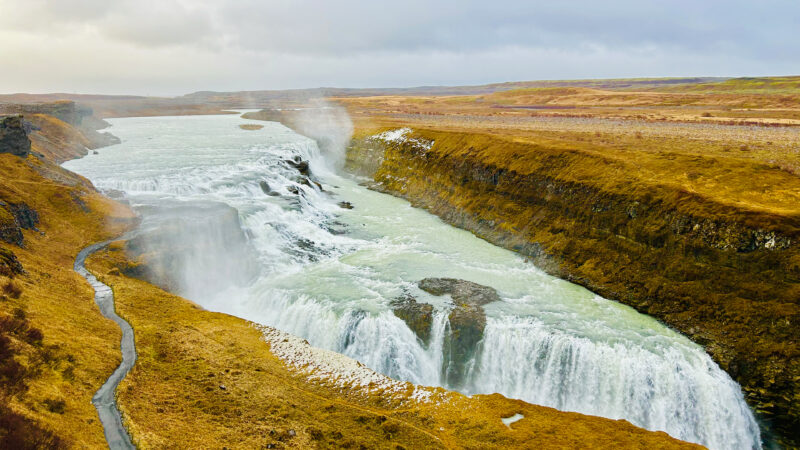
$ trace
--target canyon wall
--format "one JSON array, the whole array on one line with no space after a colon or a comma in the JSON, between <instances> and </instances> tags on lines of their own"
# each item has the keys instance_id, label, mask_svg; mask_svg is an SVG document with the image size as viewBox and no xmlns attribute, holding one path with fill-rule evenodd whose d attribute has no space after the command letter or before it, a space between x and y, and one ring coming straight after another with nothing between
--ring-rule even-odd
<instances>
[{"instance_id":1,"label":"canyon wall","mask_svg":"<svg viewBox=\"0 0 800 450\"><path fill-rule=\"evenodd\" d=\"M432 130L410 130L403 139L385 139L363 135L351 141L346 168L358 175L371 177L375 189L401 197L490 242L522 254L545 271L584 286L605 297L619 301L660 320L699 343L742 387L750 404L767 420L784 444L797 444L796 431L800 425L800 352L797 345L800 314L800 217L718 203L691 191L666 185L633 183L627 174L636 168L598 154L557 149L511 139L473 133Z\"/></svg>"}]
</instances>

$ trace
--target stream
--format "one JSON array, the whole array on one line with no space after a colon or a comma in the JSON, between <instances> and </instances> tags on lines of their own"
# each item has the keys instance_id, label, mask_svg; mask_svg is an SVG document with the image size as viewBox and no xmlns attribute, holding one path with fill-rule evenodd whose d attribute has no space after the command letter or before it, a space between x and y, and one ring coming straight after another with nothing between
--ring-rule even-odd
<instances>
[{"instance_id":1,"label":"stream","mask_svg":"<svg viewBox=\"0 0 800 450\"><path fill-rule=\"evenodd\" d=\"M273 122L258 122L264 129L245 132L238 125L252 122L235 115L111 119L112 131L123 143L63 164L114 197L123 195L142 215L141 236L134 240L136 250L142 254L164 253L152 263L173 291L210 310L228 313L301 336L316 346L340 352L394 378L424 385L443 386L469 394L496 393L559 409L618 419L716 449L761 448L759 429L738 385L697 345L653 319L540 270L515 253L490 244L392 196L372 191L332 169L331 155L322 154L315 142ZM453 355L445 351L452 300L446 295L437 297L419 288L418 281L431 277L465 280L495 289L500 299L484 306L486 321L482 339L468 361L460 361L464 376L455 384L444 374ZM424 343L393 311L392 301L407 296L433 306L429 341ZM310 183L299 174L296 161L310 161ZM352 209L343 208L339 203L348 201Z\"/></svg>"}]
</instances>

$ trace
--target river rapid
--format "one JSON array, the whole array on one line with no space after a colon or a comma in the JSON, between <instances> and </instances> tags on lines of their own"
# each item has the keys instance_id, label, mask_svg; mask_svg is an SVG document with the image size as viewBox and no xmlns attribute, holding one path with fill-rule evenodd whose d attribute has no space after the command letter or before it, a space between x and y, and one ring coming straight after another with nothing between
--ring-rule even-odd
<instances>
[{"instance_id":1,"label":"river rapid","mask_svg":"<svg viewBox=\"0 0 800 450\"><path fill-rule=\"evenodd\" d=\"M332 156L322 154L315 142L273 122L260 122L262 130L244 131L238 125L251 122L234 115L109 119L121 143L63 166L87 177L101 190L125 197L142 215L140 251L166 251L171 255L159 267L170 277L172 290L208 309L228 313L301 336L316 346L340 352L394 378L424 385L453 387L467 394L495 392L554 408L618 419L716 449L761 448L759 429L738 385L697 345L653 319L571 283L545 274L516 254L490 244L392 196L368 190L352 178L337 173ZM447 277L470 281L496 289L502 300L486 305L486 331L460 386L447 386L443 372L443 343L449 330L447 317L452 305L448 298L434 296L418 288L417 282L426 277ZM430 343L426 346L392 310L391 301L406 295L434 306ZM296 158L310 163L312 183L305 183L293 163ZM352 210L338 206L341 201L352 203Z\"/></svg>"}]
</instances>

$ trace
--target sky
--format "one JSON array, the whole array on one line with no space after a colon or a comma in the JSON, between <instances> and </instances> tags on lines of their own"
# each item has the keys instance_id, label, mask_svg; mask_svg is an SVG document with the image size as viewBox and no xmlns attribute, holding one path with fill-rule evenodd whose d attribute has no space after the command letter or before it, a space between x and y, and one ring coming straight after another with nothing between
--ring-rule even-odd
<instances>
[{"instance_id":1,"label":"sky","mask_svg":"<svg viewBox=\"0 0 800 450\"><path fill-rule=\"evenodd\" d=\"M747 76L800 74L800 0L546 0L399 0L229 0L0 0L0 93L40 93L53 92L174 96L201 90L227 91L321 87L396 87L480 84L505 81L666 76Z\"/></svg>"}]
</instances>

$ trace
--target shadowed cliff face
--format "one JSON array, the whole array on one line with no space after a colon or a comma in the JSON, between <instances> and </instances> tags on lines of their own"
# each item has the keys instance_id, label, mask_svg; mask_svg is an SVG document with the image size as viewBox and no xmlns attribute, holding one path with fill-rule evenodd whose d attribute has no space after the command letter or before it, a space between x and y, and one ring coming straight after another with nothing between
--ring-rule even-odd
<instances>
[{"instance_id":1,"label":"shadowed cliff face","mask_svg":"<svg viewBox=\"0 0 800 450\"><path fill-rule=\"evenodd\" d=\"M800 256L797 245L800 235L797 218L742 210L715 204L686 192L610 191L596 185L565 180L562 175L579 160L593 157L536 148L539 168L523 174L481 157L496 148L530 151L522 144L485 137L473 142L468 134L425 131L411 133L403 140L366 138L352 141L348 167L367 167L376 159L383 160L374 175L376 189L407 198L413 205L427 209L449 223L468 230L489 241L531 257L541 268L654 316L700 343L743 387L752 405L775 425L777 433L790 437L800 421L800 389L795 381L800 374L797 321L800 317ZM706 214L718 208L717 214Z\"/></svg>"}]
</instances>

